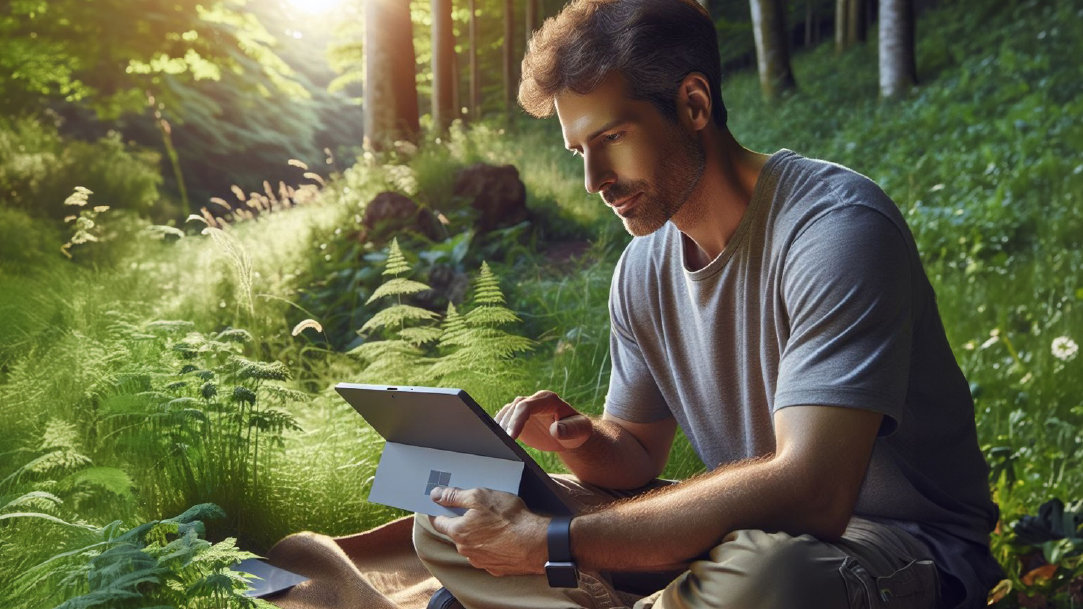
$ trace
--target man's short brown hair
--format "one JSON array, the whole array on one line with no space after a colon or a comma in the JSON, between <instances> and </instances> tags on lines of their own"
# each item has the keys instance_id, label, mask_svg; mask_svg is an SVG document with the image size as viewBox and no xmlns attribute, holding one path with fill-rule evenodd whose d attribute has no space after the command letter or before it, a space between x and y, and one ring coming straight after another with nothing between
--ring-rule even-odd
<instances>
[{"instance_id":1,"label":"man's short brown hair","mask_svg":"<svg viewBox=\"0 0 1083 609\"><path fill-rule=\"evenodd\" d=\"M678 84L692 72L702 73L708 81L712 97L712 116L719 126L726 125L727 115L721 96L721 69L716 32L707 12L692 0L574 0L555 17L548 19L532 37L522 64L522 78L519 89L519 102L526 111L536 117L552 116L554 109L554 98L567 90L582 95L593 91L610 72L618 71L628 83L633 98L652 102L665 117L676 120L676 96Z\"/></svg>"}]
</instances>

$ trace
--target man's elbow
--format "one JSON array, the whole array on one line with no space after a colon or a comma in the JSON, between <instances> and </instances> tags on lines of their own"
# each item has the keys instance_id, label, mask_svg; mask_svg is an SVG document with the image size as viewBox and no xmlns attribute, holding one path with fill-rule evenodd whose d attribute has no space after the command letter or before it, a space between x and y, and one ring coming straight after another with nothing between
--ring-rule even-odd
<instances>
[{"instance_id":1,"label":"man's elbow","mask_svg":"<svg viewBox=\"0 0 1083 609\"><path fill-rule=\"evenodd\" d=\"M825 541L837 540L844 534L852 517L857 495L856 489L840 488L836 485L819 483L811 486L805 493L805 498L801 503L805 504L802 532L810 534Z\"/></svg>"}]
</instances>

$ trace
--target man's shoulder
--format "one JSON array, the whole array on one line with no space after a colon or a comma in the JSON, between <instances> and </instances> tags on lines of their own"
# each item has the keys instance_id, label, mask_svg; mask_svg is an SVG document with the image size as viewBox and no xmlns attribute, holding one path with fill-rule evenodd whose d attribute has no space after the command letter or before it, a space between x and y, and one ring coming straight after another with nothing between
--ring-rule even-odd
<instances>
[{"instance_id":1,"label":"man's shoulder","mask_svg":"<svg viewBox=\"0 0 1083 609\"><path fill-rule=\"evenodd\" d=\"M905 223L896 205L875 181L860 172L838 163L801 156L791 152L781 164L778 172L776 197L784 201L777 211L783 224L792 226L796 232L801 232L809 225L837 211L864 208L886 217L900 229L904 229Z\"/></svg>"}]
</instances>

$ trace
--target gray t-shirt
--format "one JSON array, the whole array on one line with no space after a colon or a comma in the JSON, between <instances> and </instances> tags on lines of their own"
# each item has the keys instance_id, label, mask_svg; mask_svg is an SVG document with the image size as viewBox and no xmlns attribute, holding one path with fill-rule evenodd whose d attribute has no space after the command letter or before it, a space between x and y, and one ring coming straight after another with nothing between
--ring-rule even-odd
<instances>
[{"instance_id":1,"label":"gray t-shirt","mask_svg":"<svg viewBox=\"0 0 1083 609\"><path fill-rule=\"evenodd\" d=\"M650 236L633 239L615 269L610 297L612 374L605 410L623 419L642 423L674 417L707 468L771 453L775 449L772 413L790 405L823 405L867 409L885 415L855 510L858 515L900 522L940 554L960 553L952 543L982 550L998 515L987 485L988 468L978 448L971 395L945 337L931 287L921 265L913 238L896 206L872 181L846 168L782 150L771 157L762 170L749 206L724 252L702 269L688 271L684 256L684 236L670 223ZM995 564L973 573L955 573L971 588L987 584Z\"/></svg>"}]
</instances>

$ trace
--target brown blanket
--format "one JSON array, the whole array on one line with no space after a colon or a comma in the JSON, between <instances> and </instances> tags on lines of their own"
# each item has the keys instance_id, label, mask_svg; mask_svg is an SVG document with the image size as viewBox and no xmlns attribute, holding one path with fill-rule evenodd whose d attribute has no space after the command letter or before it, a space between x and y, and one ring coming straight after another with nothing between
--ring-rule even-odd
<instances>
[{"instance_id":1,"label":"brown blanket","mask_svg":"<svg viewBox=\"0 0 1083 609\"><path fill-rule=\"evenodd\" d=\"M425 609L429 599L440 586L439 582L429 574L414 552L412 541L413 516L409 516L359 534L335 538L311 532L298 533L285 537L270 550L267 560L274 565L311 578L287 591L266 599L282 609Z\"/></svg>"}]
</instances>

